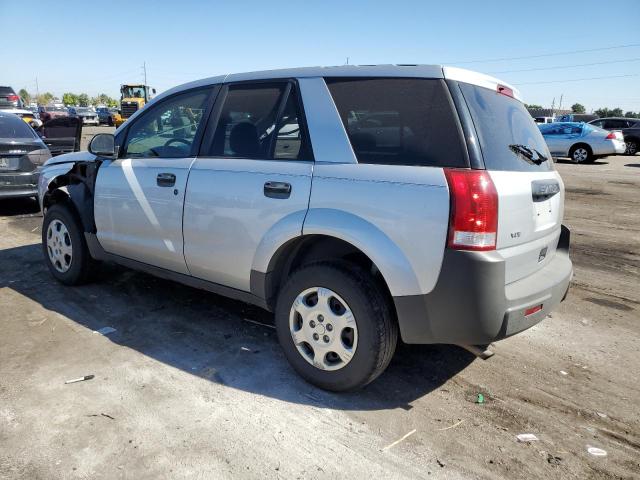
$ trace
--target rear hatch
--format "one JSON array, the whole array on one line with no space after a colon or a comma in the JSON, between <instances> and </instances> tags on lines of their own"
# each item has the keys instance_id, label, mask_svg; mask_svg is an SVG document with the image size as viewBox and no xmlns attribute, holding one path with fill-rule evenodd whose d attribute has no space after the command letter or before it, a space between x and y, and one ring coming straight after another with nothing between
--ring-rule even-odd
<instances>
[{"instance_id":1,"label":"rear hatch","mask_svg":"<svg viewBox=\"0 0 640 480\"><path fill-rule=\"evenodd\" d=\"M560 176L554 169L550 153L539 130L522 102L514 98L512 89L496 87L492 89L468 83L459 83L470 112L478 137L485 166L493 181L498 195L498 222L496 249L505 259L506 279L507 284L525 277L544 267L554 257L559 238L564 209L564 187Z\"/></svg>"}]
</instances>

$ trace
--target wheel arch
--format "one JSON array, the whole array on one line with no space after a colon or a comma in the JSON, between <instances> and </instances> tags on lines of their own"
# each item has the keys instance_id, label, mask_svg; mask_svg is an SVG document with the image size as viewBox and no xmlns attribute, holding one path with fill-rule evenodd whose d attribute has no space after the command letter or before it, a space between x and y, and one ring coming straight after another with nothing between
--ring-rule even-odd
<instances>
[{"instance_id":1,"label":"wheel arch","mask_svg":"<svg viewBox=\"0 0 640 480\"><path fill-rule=\"evenodd\" d=\"M41 206L43 213L55 203L67 203L80 220L84 232L96 233L93 204L95 180L99 164L95 162L79 162L72 165L68 171L59 174L49 179L45 189L41 193Z\"/></svg>"},{"instance_id":2,"label":"wheel arch","mask_svg":"<svg viewBox=\"0 0 640 480\"><path fill-rule=\"evenodd\" d=\"M382 287L390 295L409 295L419 292L420 286L416 275L408 260L398 247L379 229L369 222L350 213L325 209L312 215L310 210L304 223L303 234L291 235L271 249L267 255L263 250L260 258L254 259L251 275L251 292L266 299L268 304L273 305L277 293L289 274L303 264L315 261L343 259L349 260L371 269L374 276L378 276Z\"/></svg>"}]
</instances>

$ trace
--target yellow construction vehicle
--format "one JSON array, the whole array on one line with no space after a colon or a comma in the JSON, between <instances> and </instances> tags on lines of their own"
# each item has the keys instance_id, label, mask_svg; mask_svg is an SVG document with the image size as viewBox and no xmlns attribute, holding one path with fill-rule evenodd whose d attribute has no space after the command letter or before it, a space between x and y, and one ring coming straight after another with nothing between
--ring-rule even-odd
<instances>
[{"instance_id":1,"label":"yellow construction vehicle","mask_svg":"<svg viewBox=\"0 0 640 480\"><path fill-rule=\"evenodd\" d=\"M156 93L156 89L142 84L122 84L120 90L121 95L120 106L120 114L115 114L113 120L116 127L118 127L137 111L143 107L152 97Z\"/></svg>"}]
</instances>

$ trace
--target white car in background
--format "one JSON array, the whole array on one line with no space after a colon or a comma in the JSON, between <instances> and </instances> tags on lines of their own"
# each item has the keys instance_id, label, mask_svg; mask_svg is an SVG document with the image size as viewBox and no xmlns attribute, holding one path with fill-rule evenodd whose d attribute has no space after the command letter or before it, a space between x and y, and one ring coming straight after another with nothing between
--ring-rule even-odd
<instances>
[{"instance_id":1,"label":"white car in background","mask_svg":"<svg viewBox=\"0 0 640 480\"><path fill-rule=\"evenodd\" d=\"M567 157L578 163L592 163L598 158L607 156L624 154L626 147L622 133L618 131L607 131L589 124L578 122L558 122L549 124L538 124L539 128L553 157Z\"/></svg>"}]
</instances>

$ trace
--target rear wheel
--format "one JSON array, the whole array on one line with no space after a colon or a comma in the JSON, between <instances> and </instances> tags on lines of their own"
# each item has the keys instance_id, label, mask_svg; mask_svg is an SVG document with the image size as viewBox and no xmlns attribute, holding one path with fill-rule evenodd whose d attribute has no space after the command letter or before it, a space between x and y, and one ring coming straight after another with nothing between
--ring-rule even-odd
<instances>
[{"instance_id":1,"label":"rear wheel","mask_svg":"<svg viewBox=\"0 0 640 480\"><path fill-rule=\"evenodd\" d=\"M594 157L590 147L584 144L579 144L572 147L570 152L570 156L572 160L578 163L591 163L595 161L595 157Z\"/></svg>"},{"instance_id":2,"label":"rear wheel","mask_svg":"<svg viewBox=\"0 0 640 480\"><path fill-rule=\"evenodd\" d=\"M86 282L94 262L90 255L78 220L70 208L64 204L56 204L48 209L44 217L42 232L42 243L45 260L52 275L61 282L68 285L78 285Z\"/></svg>"},{"instance_id":3,"label":"rear wheel","mask_svg":"<svg viewBox=\"0 0 640 480\"><path fill-rule=\"evenodd\" d=\"M626 141L626 149L625 154L628 155L635 155L638 151L638 144L639 143L634 140L628 140L630 141Z\"/></svg>"},{"instance_id":4,"label":"rear wheel","mask_svg":"<svg viewBox=\"0 0 640 480\"><path fill-rule=\"evenodd\" d=\"M391 314L388 302L370 275L358 266L345 263L322 262L305 266L293 273L279 293L276 311L276 325L278 336L286 357L295 370L307 381L321 388L334 391L345 391L357 389L369 383L382 373L387 366L395 350L398 334L397 325Z\"/></svg>"}]
</instances>

